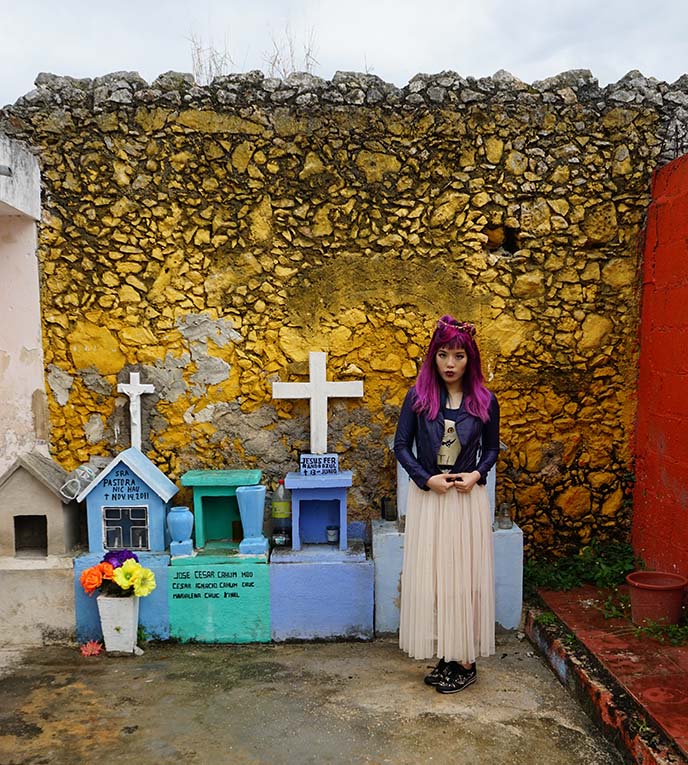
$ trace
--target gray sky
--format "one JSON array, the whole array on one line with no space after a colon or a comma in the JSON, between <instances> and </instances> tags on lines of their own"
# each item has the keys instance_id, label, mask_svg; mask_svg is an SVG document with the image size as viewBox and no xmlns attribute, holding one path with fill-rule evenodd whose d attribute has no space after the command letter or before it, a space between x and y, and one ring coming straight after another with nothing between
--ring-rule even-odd
<instances>
[{"instance_id":1,"label":"gray sky","mask_svg":"<svg viewBox=\"0 0 688 765\"><path fill-rule=\"evenodd\" d=\"M285 56L287 37L294 43L297 68L303 69L304 48L309 43L317 63L312 72L329 80L336 70L367 71L401 87L417 72L433 73L448 69L465 76L486 76L504 68L528 83L571 69L590 69L602 86L615 81L632 69L671 83L688 70L688 1L682 0L414 0L113 0L0 0L0 105L9 104L33 88L34 79L41 70L76 77L93 77L120 70L137 71L149 82L168 70L192 72L192 38L232 57L231 71L269 68L266 61L276 41Z\"/></svg>"}]
</instances>

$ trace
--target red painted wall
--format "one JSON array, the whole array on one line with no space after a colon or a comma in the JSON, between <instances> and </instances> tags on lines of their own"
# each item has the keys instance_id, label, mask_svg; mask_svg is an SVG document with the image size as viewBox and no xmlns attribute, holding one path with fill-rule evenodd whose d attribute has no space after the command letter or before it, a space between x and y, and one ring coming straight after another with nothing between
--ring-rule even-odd
<instances>
[{"instance_id":1,"label":"red painted wall","mask_svg":"<svg viewBox=\"0 0 688 765\"><path fill-rule=\"evenodd\" d=\"M665 166L656 173L653 180L653 200L648 212L644 253L636 441L636 477L632 534L633 547L651 569L666 570L688 575L688 154Z\"/></svg>"}]
</instances>

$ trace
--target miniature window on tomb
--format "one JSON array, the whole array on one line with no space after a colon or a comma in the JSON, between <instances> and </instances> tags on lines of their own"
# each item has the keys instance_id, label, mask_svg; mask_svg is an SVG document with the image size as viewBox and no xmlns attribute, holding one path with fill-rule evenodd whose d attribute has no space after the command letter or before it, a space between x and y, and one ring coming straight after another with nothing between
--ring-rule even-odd
<instances>
[{"instance_id":1,"label":"miniature window on tomb","mask_svg":"<svg viewBox=\"0 0 688 765\"><path fill-rule=\"evenodd\" d=\"M47 557L47 515L19 515L14 517L15 557Z\"/></svg>"},{"instance_id":2,"label":"miniature window on tomb","mask_svg":"<svg viewBox=\"0 0 688 765\"><path fill-rule=\"evenodd\" d=\"M127 549L134 550L149 550L149 529L148 506L117 506L115 507L103 507L103 516L105 548L109 550Z\"/></svg>"}]
</instances>

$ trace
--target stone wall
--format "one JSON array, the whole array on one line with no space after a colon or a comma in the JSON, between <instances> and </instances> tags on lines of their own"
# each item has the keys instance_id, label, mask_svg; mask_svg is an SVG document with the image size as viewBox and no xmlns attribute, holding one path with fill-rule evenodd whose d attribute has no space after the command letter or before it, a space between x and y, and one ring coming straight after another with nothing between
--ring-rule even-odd
<instances>
[{"instance_id":1,"label":"stone wall","mask_svg":"<svg viewBox=\"0 0 688 765\"><path fill-rule=\"evenodd\" d=\"M637 351L639 242L654 168L688 148L688 77L669 85L633 73L604 89L584 70L527 85L503 71L488 79L464 79L454 73L416 76L401 90L370 75L339 73L329 82L302 73L279 82L256 72L220 78L208 87L196 87L190 76L167 73L150 85L131 72L82 81L40 74L36 89L0 114L0 130L33 146L41 161L44 192L39 248L53 455L68 468L128 446L127 401L115 389L135 369L157 392L144 398L144 451L174 480L188 468L262 467L270 481L296 466L298 452L309 445L306 403L271 400L271 381L305 379L308 350L327 350L329 379L365 379L365 398L331 403L329 447L341 453L341 467L355 469L352 517L376 516L382 496L394 496L394 461L388 447L399 405L416 372L436 317L446 311L477 323L487 376L502 405L504 453L499 467L498 500L511 502L531 550L561 549L628 528Z\"/></svg>"}]
</instances>

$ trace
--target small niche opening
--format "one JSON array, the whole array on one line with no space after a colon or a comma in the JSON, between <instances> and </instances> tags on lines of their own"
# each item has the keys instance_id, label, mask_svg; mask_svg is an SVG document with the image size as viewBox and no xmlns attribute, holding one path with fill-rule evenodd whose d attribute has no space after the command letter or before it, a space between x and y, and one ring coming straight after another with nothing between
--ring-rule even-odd
<instances>
[{"instance_id":1,"label":"small niche opening","mask_svg":"<svg viewBox=\"0 0 688 765\"><path fill-rule=\"evenodd\" d=\"M24 558L32 558L47 557L48 551L47 522L47 515L23 515L14 517L15 557Z\"/></svg>"},{"instance_id":2,"label":"small niche opening","mask_svg":"<svg viewBox=\"0 0 688 765\"><path fill-rule=\"evenodd\" d=\"M340 504L338 500L302 500L300 504L300 517L299 532L302 544L324 544L328 542L327 531L327 525L334 525L339 526L340 510Z\"/></svg>"},{"instance_id":3,"label":"small niche opening","mask_svg":"<svg viewBox=\"0 0 688 765\"><path fill-rule=\"evenodd\" d=\"M204 534L206 544L212 542L229 542L239 544L243 538L243 532L237 500L235 496L206 496L202 498Z\"/></svg>"},{"instance_id":4,"label":"small niche opening","mask_svg":"<svg viewBox=\"0 0 688 765\"><path fill-rule=\"evenodd\" d=\"M513 254L520 249L519 237L519 233L518 229L507 226L488 226L482 231L487 237L487 247L490 252L500 251Z\"/></svg>"},{"instance_id":5,"label":"small niche opening","mask_svg":"<svg viewBox=\"0 0 688 765\"><path fill-rule=\"evenodd\" d=\"M520 249L520 245L518 231L517 229L506 226L504 228L504 241L501 247L512 255Z\"/></svg>"}]
</instances>

